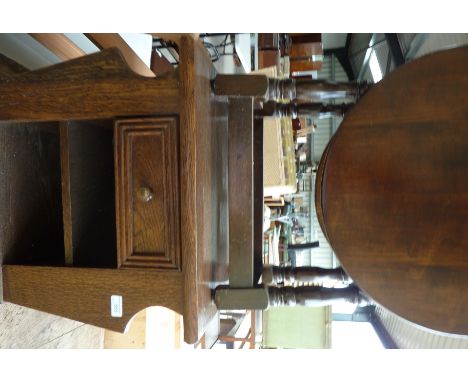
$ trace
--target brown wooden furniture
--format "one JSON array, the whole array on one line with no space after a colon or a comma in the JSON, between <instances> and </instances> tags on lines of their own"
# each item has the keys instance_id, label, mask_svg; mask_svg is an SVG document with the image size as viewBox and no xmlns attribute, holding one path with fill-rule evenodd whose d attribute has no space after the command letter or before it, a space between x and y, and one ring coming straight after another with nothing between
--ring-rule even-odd
<instances>
[{"instance_id":1,"label":"brown wooden furniture","mask_svg":"<svg viewBox=\"0 0 468 382\"><path fill-rule=\"evenodd\" d=\"M180 63L178 72L158 78L141 77L133 72L115 48L37 71L3 76L0 82L0 128L2 184L0 199L0 242L3 265L3 297L7 301L117 331L123 331L132 317L147 306L161 305L183 314L185 342L194 343L200 339L207 324L218 315L210 294L218 284L227 282L227 142L228 98L212 95L209 84L216 74L208 55L201 43L186 35L180 42Z\"/></svg>"},{"instance_id":2,"label":"brown wooden furniture","mask_svg":"<svg viewBox=\"0 0 468 382\"><path fill-rule=\"evenodd\" d=\"M463 47L429 55L399 68L370 90L347 114L341 126L329 144L319 166L316 190L316 207L322 228L344 268L358 285L377 302L402 317L415 323L435 330L467 335L468 329L468 158L468 47Z\"/></svg>"},{"instance_id":3,"label":"brown wooden furniture","mask_svg":"<svg viewBox=\"0 0 468 382\"><path fill-rule=\"evenodd\" d=\"M261 50L279 50L280 46L280 37L278 33L259 33L258 36L258 49Z\"/></svg>"},{"instance_id":4,"label":"brown wooden furniture","mask_svg":"<svg viewBox=\"0 0 468 382\"><path fill-rule=\"evenodd\" d=\"M130 68L138 74L148 77L153 77L155 74L141 59L132 49L118 33L87 33L86 37L90 40L101 50L109 48L118 48L121 53L124 57L127 64ZM65 61L85 56L87 54L74 43L63 33L29 33L33 38L56 55L63 61ZM158 63L164 62L161 59Z\"/></svg>"},{"instance_id":5,"label":"brown wooden furniture","mask_svg":"<svg viewBox=\"0 0 468 382\"><path fill-rule=\"evenodd\" d=\"M278 33L258 33L258 69L262 69L273 66L279 69L280 67L281 50L280 49L280 37Z\"/></svg>"},{"instance_id":6,"label":"brown wooden furniture","mask_svg":"<svg viewBox=\"0 0 468 382\"><path fill-rule=\"evenodd\" d=\"M132 71L116 48L32 72L16 68L0 80L0 167L3 179L0 197L0 253L3 266L3 297L7 301L117 331L124 331L130 319L144 308L157 304L183 314L185 342L197 343L216 317L218 308L249 309L296 303L324 305L333 300L358 300L358 290L352 287L331 291L324 288L266 288L258 284L262 269L263 208L262 119L254 119L254 97L259 96L274 99L321 99L338 94L358 98L361 88L356 84L332 84L320 81L270 81L264 76L217 76L207 52L200 41L184 35L179 41L180 63L177 71L157 78L141 76Z\"/></svg>"},{"instance_id":7,"label":"brown wooden furniture","mask_svg":"<svg viewBox=\"0 0 468 382\"><path fill-rule=\"evenodd\" d=\"M321 39L321 34L314 33L310 34L296 34L289 34L292 44L289 52L290 62L290 70L291 74L297 72L319 70L322 68L323 58L323 51Z\"/></svg>"}]
</instances>

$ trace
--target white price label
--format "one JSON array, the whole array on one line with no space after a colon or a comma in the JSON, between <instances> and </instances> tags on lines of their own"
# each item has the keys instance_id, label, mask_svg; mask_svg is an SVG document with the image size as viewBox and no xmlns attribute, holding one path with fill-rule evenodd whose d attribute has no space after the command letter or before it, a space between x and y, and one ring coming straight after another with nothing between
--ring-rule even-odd
<instances>
[{"instance_id":1,"label":"white price label","mask_svg":"<svg viewBox=\"0 0 468 382\"><path fill-rule=\"evenodd\" d=\"M112 295L111 298L111 317L122 317L123 313L123 309L122 296L116 295Z\"/></svg>"}]
</instances>

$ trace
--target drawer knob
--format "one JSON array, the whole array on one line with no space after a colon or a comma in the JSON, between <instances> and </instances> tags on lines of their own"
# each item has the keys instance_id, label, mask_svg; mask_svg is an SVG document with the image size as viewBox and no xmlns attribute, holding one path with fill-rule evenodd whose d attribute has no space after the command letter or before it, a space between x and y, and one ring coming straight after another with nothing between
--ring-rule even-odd
<instances>
[{"instance_id":1,"label":"drawer knob","mask_svg":"<svg viewBox=\"0 0 468 382\"><path fill-rule=\"evenodd\" d=\"M138 189L137 194L138 199L143 202L149 202L153 197L153 192L150 188L146 187L142 187Z\"/></svg>"}]
</instances>

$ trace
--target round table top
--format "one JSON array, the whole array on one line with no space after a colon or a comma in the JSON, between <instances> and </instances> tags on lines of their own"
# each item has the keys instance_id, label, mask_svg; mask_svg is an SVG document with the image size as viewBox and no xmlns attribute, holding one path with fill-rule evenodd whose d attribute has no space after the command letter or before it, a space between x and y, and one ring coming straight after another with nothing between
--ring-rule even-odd
<instances>
[{"instance_id":1,"label":"round table top","mask_svg":"<svg viewBox=\"0 0 468 382\"><path fill-rule=\"evenodd\" d=\"M360 288L378 303L402 317L419 325L439 331L468 335L468 63L468 46L429 55L398 68L369 90L348 113L326 150L319 167L316 189L317 212L324 232L342 265Z\"/></svg>"}]
</instances>

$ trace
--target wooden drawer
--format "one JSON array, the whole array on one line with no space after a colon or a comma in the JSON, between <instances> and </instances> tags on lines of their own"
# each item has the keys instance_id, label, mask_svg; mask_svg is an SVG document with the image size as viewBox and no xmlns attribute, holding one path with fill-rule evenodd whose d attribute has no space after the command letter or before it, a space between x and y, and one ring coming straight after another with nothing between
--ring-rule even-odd
<instances>
[{"instance_id":1,"label":"wooden drawer","mask_svg":"<svg viewBox=\"0 0 468 382\"><path fill-rule=\"evenodd\" d=\"M115 127L116 201L118 256L118 265L124 267L144 267L180 270L179 223L178 157L178 119L174 117L163 117L159 118L122 120L117 121Z\"/></svg>"}]
</instances>

